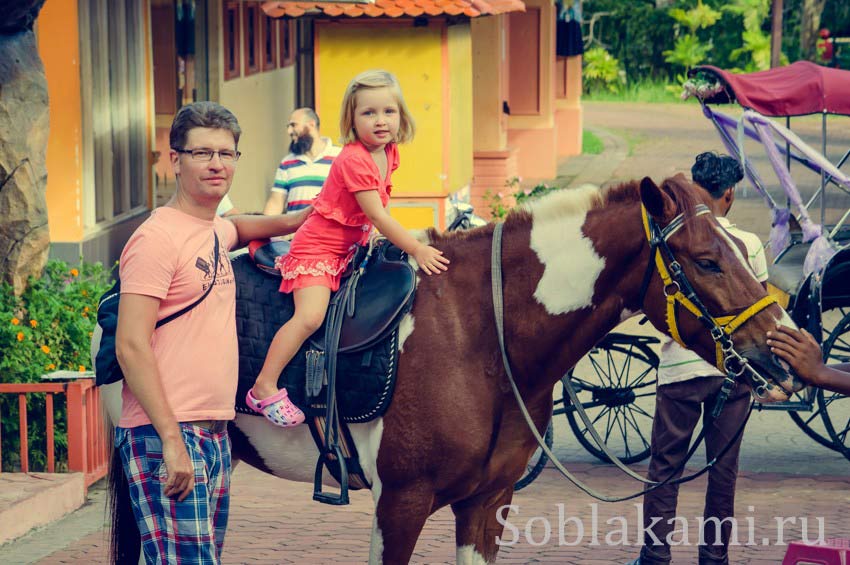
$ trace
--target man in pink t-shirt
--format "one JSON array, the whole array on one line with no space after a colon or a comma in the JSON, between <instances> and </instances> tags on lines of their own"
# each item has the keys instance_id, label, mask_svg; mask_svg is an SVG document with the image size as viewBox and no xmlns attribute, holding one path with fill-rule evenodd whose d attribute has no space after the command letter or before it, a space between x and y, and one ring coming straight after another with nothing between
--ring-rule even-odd
<instances>
[{"instance_id":1,"label":"man in pink t-shirt","mask_svg":"<svg viewBox=\"0 0 850 565\"><path fill-rule=\"evenodd\" d=\"M216 209L230 188L240 154L237 149L241 130L234 114L216 103L200 102L181 107L170 131L170 157L178 188L168 204L155 210L128 240L120 260L121 295L116 336L116 354L124 375L122 413L116 429L115 442L129 486L130 501L141 538L145 559L149 563L219 563L227 520L230 476L230 446L225 423L233 418L238 372L234 278L227 252L251 240L291 233L301 224L312 209L289 215L216 217ZM214 287L201 303L169 323L156 329L156 322L196 302L214 281ZM220 245L217 263L214 254L216 236Z\"/></svg>"}]
</instances>

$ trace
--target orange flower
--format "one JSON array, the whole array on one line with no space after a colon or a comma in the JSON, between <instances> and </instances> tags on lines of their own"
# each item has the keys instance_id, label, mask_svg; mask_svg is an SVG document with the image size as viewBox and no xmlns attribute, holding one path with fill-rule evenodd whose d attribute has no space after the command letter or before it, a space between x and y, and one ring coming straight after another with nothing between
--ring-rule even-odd
<instances>
[{"instance_id":1,"label":"orange flower","mask_svg":"<svg viewBox=\"0 0 850 565\"><path fill-rule=\"evenodd\" d=\"M83 311L87 313L90 310L88 306L86 306Z\"/></svg>"},{"instance_id":2,"label":"orange flower","mask_svg":"<svg viewBox=\"0 0 850 565\"><path fill-rule=\"evenodd\" d=\"M48 370L54 370L56 369L56 365L52 363L51 363L45 368Z\"/></svg>"},{"instance_id":3,"label":"orange flower","mask_svg":"<svg viewBox=\"0 0 850 565\"><path fill-rule=\"evenodd\" d=\"M82 290L81 292L82 296L88 296L88 292L86 290Z\"/></svg>"},{"instance_id":4,"label":"orange flower","mask_svg":"<svg viewBox=\"0 0 850 565\"><path fill-rule=\"evenodd\" d=\"M18 342L23 341L24 337L24 336L23 332L18 332L17 337L16 335Z\"/></svg>"},{"instance_id":5,"label":"orange flower","mask_svg":"<svg viewBox=\"0 0 850 565\"><path fill-rule=\"evenodd\" d=\"M20 324L20 320L18 318L14 317L11 320L11 324L16 326Z\"/></svg>"},{"instance_id":6,"label":"orange flower","mask_svg":"<svg viewBox=\"0 0 850 565\"><path fill-rule=\"evenodd\" d=\"M74 268L70 270L70 274L75 277L79 276L79 271L75 268Z\"/></svg>"},{"instance_id":7,"label":"orange flower","mask_svg":"<svg viewBox=\"0 0 850 565\"><path fill-rule=\"evenodd\" d=\"M31 327L35 328L38 326L38 322L35 320L30 320L30 323Z\"/></svg>"},{"instance_id":8,"label":"orange flower","mask_svg":"<svg viewBox=\"0 0 850 565\"><path fill-rule=\"evenodd\" d=\"M79 371L80 373L84 373L85 371L86 370L84 365L79 365Z\"/></svg>"},{"instance_id":9,"label":"orange flower","mask_svg":"<svg viewBox=\"0 0 850 565\"><path fill-rule=\"evenodd\" d=\"M50 349L48 346L44 345L42 345L40 349L42 349L40 350L46 354L48 354L50 353Z\"/></svg>"},{"instance_id":10,"label":"orange flower","mask_svg":"<svg viewBox=\"0 0 850 565\"><path fill-rule=\"evenodd\" d=\"M81 317L88 318L88 314L84 312L80 315L83 316Z\"/></svg>"}]
</instances>

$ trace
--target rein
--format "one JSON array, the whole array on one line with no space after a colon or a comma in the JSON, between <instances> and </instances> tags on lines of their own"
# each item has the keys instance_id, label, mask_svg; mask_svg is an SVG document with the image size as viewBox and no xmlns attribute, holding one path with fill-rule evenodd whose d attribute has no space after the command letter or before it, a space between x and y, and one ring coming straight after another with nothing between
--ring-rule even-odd
<instances>
[{"instance_id":1,"label":"rein","mask_svg":"<svg viewBox=\"0 0 850 565\"><path fill-rule=\"evenodd\" d=\"M567 379L563 381L572 401L594 440L615 465L631 476L650 486L638 492L622 497L611 497L603 495L583 483L565 468L545 443L530 415L513 376L505 344L504 327L504 305L501 257L503 223L498 223L494 226L491 260L491 281L494 315L499 345L504 368L512 391L528 427L541 449L549 458L558 471L577 487L590 496L603 502L618 502L636 498L663 486L685 483L691 481L707 472L732 446L742 434L754 406L752 401L747 414L734 435L719 453L701 469L690 475L678 478L673 478L681 472L704 438L705 424L701 429L698 438L681 464L661 481L651 481L633 472L612 453L598 435ZM668 233L660 239L660 243L653 246L650 238L651 252L648 273L645 277L640 299L642 304L652 272L651 268L653 263L652 255L656 255L656 262L663 267L663 260L658 261L658 246L663 245L672 262L676 262L665 242L685 221L681 214L665 229ZM677 283L678 293L691 302L700 311L717 327L722 329L697 298L679 266L678 275L680 279L668 279ZM743 373L743 368L748 366L745 359L741 358L742 370L731 377L727 374L711 419L716 418L731 390L737 376ZM737 316L729 316L729 326L734 320L739 320L724 338L730 342L729 351L740 357L731 345L730 334L758 312L749 314L745 312ZM706 212L697 207L698 214L709 212L707 207L701 206ZM683 287L687 289L693 297L682 294ZM647 221L646 210L642 207L645 225ZM661 232L655 225L655 231Z\"/></svg>"}]
</instances>

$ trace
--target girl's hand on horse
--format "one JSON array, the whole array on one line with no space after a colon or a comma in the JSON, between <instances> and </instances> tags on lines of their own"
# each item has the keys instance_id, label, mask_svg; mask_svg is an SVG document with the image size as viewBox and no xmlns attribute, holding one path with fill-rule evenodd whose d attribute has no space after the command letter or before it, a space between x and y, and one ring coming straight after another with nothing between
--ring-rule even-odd
<instances>
[{"instance_id":1,"label":"girl's hand on horse","mask_svg":"<svg viewBox=\"0 0 850 565\"><path fill-rule=\"evenodd\" d=\"M819 343L805 330L798 330L788 327L778 325L776 331L767 332L767 343L773 353L789 364L800 377L810 383L817 385L823 369L822 353Z\"/></svg>"},{"instance_id":2,"label":"girl's hand on horse","mask_svg":"<svg viewBox=\"0 0 850 565\"><path fill-rule=\"evenodd\" d=\"M186 446L183 442L181 436L172 441L163 440L163 464L167 476L163 493L169 497L176 497L181 502L193 491L195 482L194 468L188 454Z\"/></svg>"},{"instance_id":3,"label":"girl's hand on horse","mask_svg":"<svg viewBox=\"0 0 850 565\"><path fill-rule=\"evenodd\" d=\"M427 275L436 274L440 274L441 271L447 271L450 260L443 256L443 252L429 245L421 244L416 248L412 254L417 263Z\"/></svg>"}]
</instances>

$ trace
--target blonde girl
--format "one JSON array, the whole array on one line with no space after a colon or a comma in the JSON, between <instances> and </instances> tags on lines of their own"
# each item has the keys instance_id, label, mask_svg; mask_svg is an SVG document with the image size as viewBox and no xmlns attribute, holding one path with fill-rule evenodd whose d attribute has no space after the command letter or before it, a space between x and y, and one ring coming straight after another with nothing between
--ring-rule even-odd
<instances>
[{"instance_id":1,"label":"blonde girl","mask_svg":"<svg viewBox=\"0 0 850 565\"><path fill-rule=\"evenodd\" d=\"M343 97L340 126L344 147L335 159L322 190L314 202L314 210L294 236L290 253L279 260L277 266L282 274L281 292L293 292L295 308L294 316L280 328L272 341L263 367L246 399L249 406L280 427L292 427L304 421L304 414L288 399L287 390L277 388L278 377L306 339L322 326L332 292L338 290L341 276L357 245L367 243L374 226L393 243L414 258L422 271L429 275L446 271L449 260L438 250L413 238L386 210L392 188L391 174L400 165L397 144L413 140L415 127L395 76L386 71L372 70L361 73L350 82Z\"/></svg>"}]
</instances>

